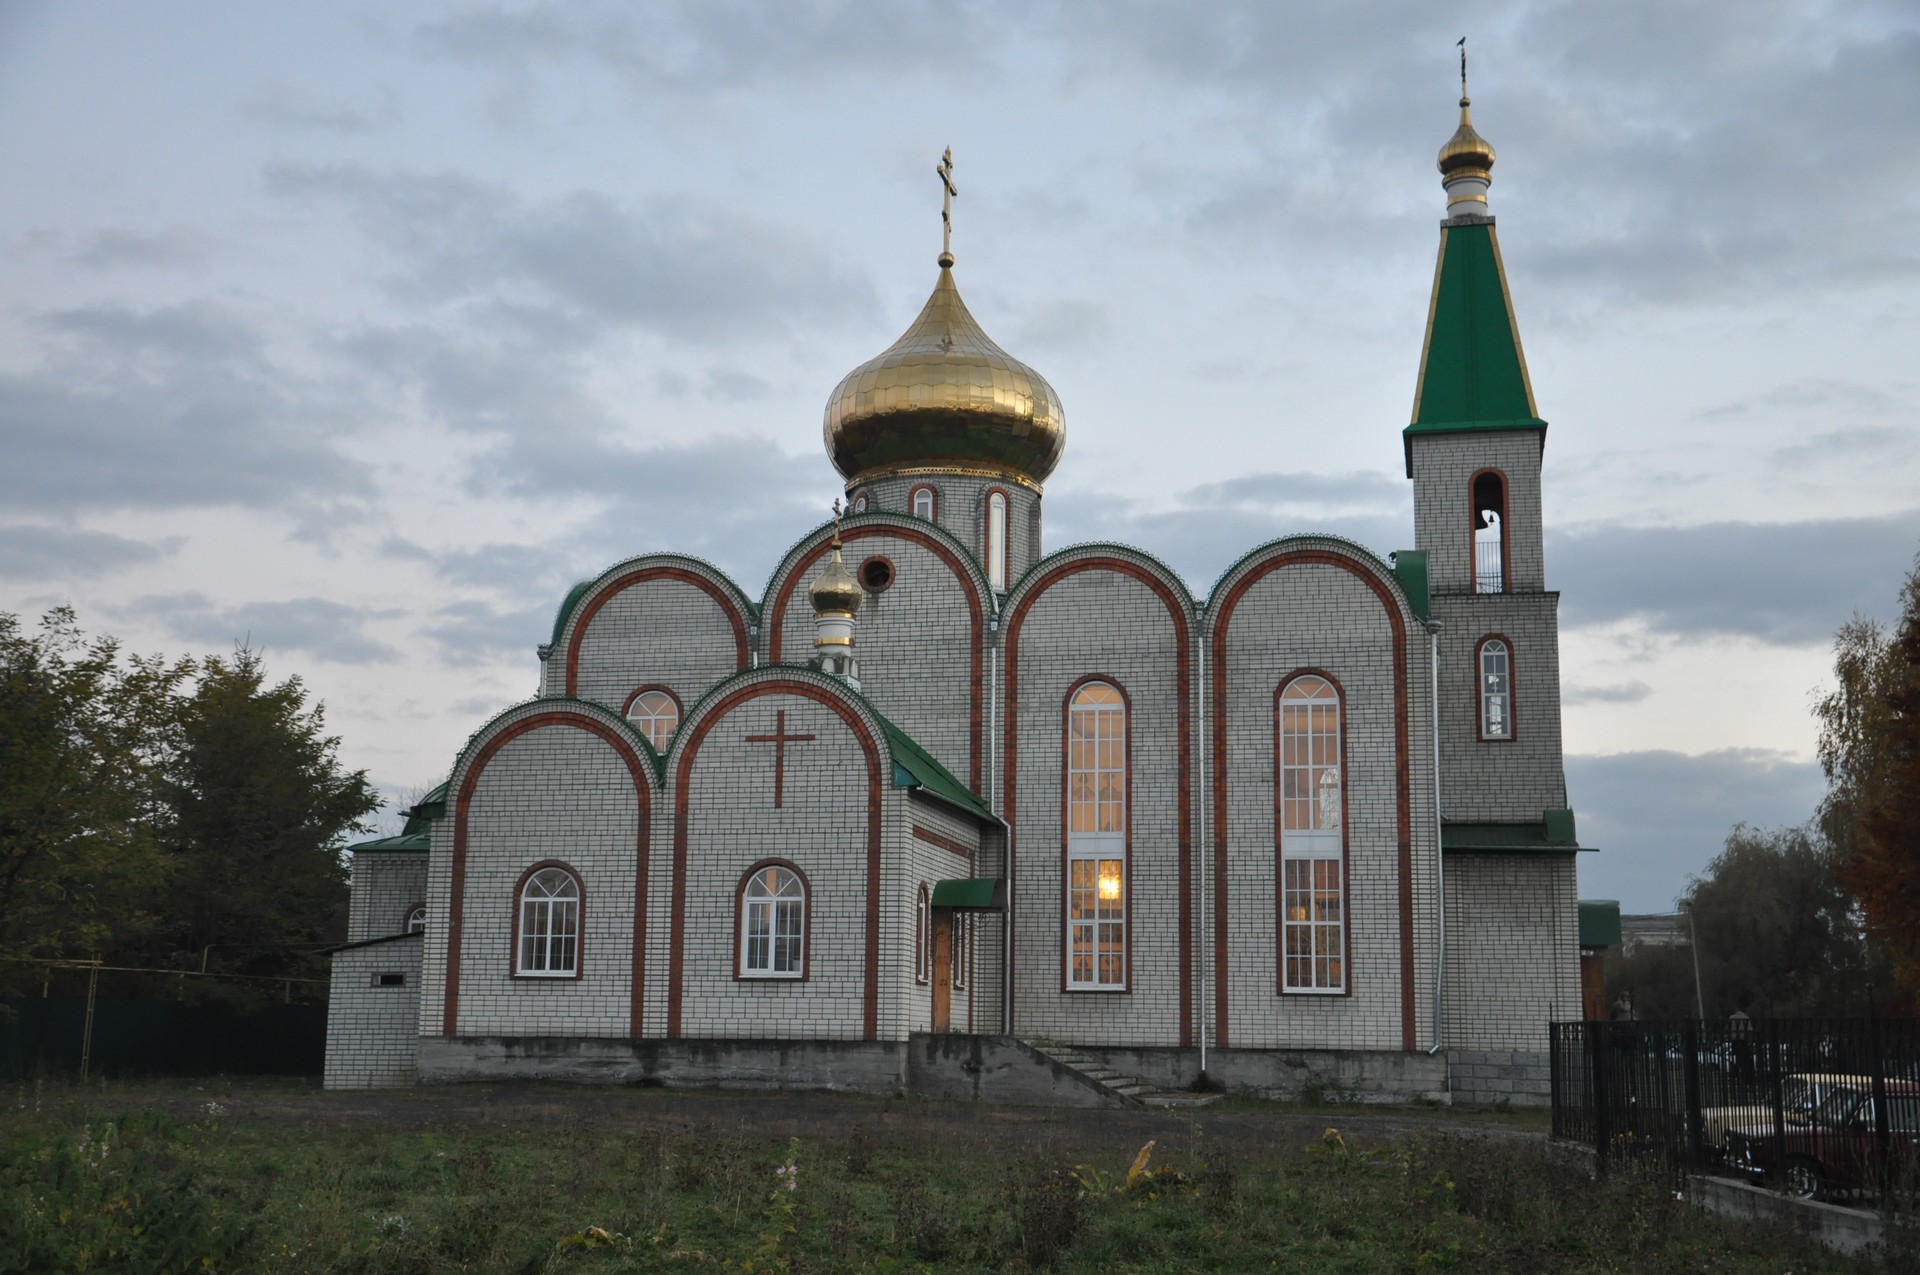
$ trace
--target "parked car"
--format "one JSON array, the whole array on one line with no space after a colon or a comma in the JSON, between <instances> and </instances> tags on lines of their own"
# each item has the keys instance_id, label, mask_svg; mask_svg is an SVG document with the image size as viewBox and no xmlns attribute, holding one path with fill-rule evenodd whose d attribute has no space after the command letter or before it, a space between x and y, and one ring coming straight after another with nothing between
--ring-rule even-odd
<instances>
[{"instance_id":1,"label":"parked car","mask_svg":"<svg viewBox=\"0 0 1920 1275\"><path fill-rule=\"evenodd\" d=\"M1774 1127L1770 1111L1765 1121L1729 1129L1724 1142L1728 1164L1748 1176L1776 1182L1788 1195L1815 1200L1870 1187L1883 1175L1875 1155L1876 1117L1870 1082L1835 1085L1809 1113L1787 1117L1784 1146ZM1885 1171L1910 1180L1920 1168L1920 1083L1904 1080L1885 1081L1891 1162Z\"/></svg>"},{"instance_id":2,"label":"parked car","mask_svg":"<svg viewBox=\"0 0 1920 1275\"><path fill-rule=\"evenodd\" d=\"M1870 1088L1871 1080L1867 1076L1829 1073L1797 1073L1783 1077L1781 1082L1784 1113L1790 1118L1808 1116L1836 1086L1849 1085ZM1703 1145L1717 1150L1723 1147L1727 1132L1734 1128L1759 1125L1772 1126L1773 1108L1770 1100L1736 1105L1706 1107L1701 1110Z\"/></svg>"}]
</instances>

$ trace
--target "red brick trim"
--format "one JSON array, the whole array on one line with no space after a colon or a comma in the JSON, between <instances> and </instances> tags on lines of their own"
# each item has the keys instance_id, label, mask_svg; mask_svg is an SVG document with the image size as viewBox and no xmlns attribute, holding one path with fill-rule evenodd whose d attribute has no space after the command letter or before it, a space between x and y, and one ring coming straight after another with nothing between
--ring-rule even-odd
<instances>
[{"instance_id":1,"label":"red brick trim","mask_svg":"<svg viewBox=\"0 0 1920 1275\"><path fill-rule=\"evenodd\" d=\"M804 983L810 981L810 952L813 911L813 892L810 880L798 865L788 859L773 857L763 859L750 866L738 880L735 893L733 957L735 981L758 983ZM747 974L743 972L742 957L744 930L745 889L752 878L767 867L779 867L790 871L798 878L802 887L802 961L799 976L793 977L771 974Z\"/></svg>"},{"instance_id":2,"label":"red brick trim","mask_svg":"<svg viewBox=\"0 0 1920 1275\"><path fill-rule=\"evenodd\" d=\"M925 827L916 824L911 826L911 832L914 838L957 855L971 864L975 851L964 844Z\"/></svg>"},{"instance_id":3,"label":"red brick trim","mask_svg":"<svg viewBox=\"0 0 1920 1275\"><path fill-rule=\"evenodd\" d=\"M1275 690L1273 703L1274 829L1274 875L1277 926L1276 941L1275 985L1277 994L1325 997L1331 995L1352 996L1354 983L1352 961L1352 897L1349 802L1349 769L1348 698L1342 683L1329 671L1316 667L1301 667L1284 676ZM1283 724L1282 697L1287 686L1303 676L1318 676L1333 687L1339 708L1341 808L1342 930L1343 945L1342 986L1338 993L1289 989L1286 985L1285 968L1284 862L1281 770L1283 762L1281 745Z\"/></svg>"},{"instance_id":4,"label":"red brick trim","mask_svg":"<svg viewBox=\"0 0 1920 1275\"><path fill-rule=\"evenodd\" d=\"M532 982L560 982L581 980L585 967L586 905L586 892L581 874L567 862L556 859L547 859L532 864L522 873L513 890L511 908L509 963L509 975L516 980L523 979ZM520 971L518 942L524 892L534 874L550 868L559 869L572 878L577 892L578 912L574 971L569 975L527 974Z\"/></svg>"},{"instance_id":5,"label":"red brick trim","mask_svg":"<svg viewBox=\"0 0 1920 1275\"><path fill-rule=\"evenodd\" d=\"M1051 569L1020 595L1007 620L1005 642L1005 694L1003 749L1003 818L1011 831L1016 825L1018 639L1026 615L1041 594L1066 577L1090 570L1111 570L1145 584L1167 607L1176 637L1176 707L1178 742L1178 815L1180 998L1180 1039L1183 1047L1194 1044L1191 866L1192 855L1191 780L1191 640L1188 614L1169 586L1150 570L1125 558L1098 556L1068 561ZM1007 857L1010 896L1017 878L1012 853ZM1011 935L1008 942L1009 963L1017 967L1017 943ZM1006 923L1011 926L1015 899L1010 897ZM1013 1014L1011 1005L1007 1011L1011 1030Z\"/></svg>"},{"instance_id":6,"label":"red brick trim","mask_svg":"<svg viewBox=\"0 0 1920 1275\"><path fill-rule=\"evenodd\" d=\"M1133 945L1132 939L1134 866L1132 826L1133 766L1132 740L1134 719L1130 695L1121 680L1101 672L1082 676L1067 688L1061 706L1061 746L1059 776L1060 802L1060 888L1059 913L1062 927L1059 974L1062 994L1101 994L1130 993L1132 989ZM1075 987L1071 983L1070 885L1071 850L1070 839L1070 763L1071 721L1074 696L1085 686L1097 683L1112 687L1121 696L1124 721L1123 752L1123 820L1122 839L1123 885L1123 945L1125 959L1122 982L1118 988L1094 985Z\"/></svg>"},{"instance_id":7,"label":"red brick trim","mask_svg":"<svg viewBox=\"0 0 1920 1275\"><path fill-rule=\"evenodd\" d=\"M629 1028L631 1037L641 1036L642 1021L651 793L644 774L647 766L635 750L634 740L598 720L575 712L541 712L510 724L486 742L469 765L455 801L454 846L452 851L445 989L441 1035L457 1036L458 1005L465 894L465 876L471 797L486 766L505 744L521 735L546 726L563 726L586 730L612 745L631 773L639 802L637 837Z\"/></svg>"},{"instance_id":8,"label":"red brick trim","mask_svg":"<svg viewBox=\"0 0 1920 1275\"><path fill-rule=\"evenodd\" d=\"M1001 497L1005 511L1001 550L1004 579L1000 589L1010 588L1016 581L1012 560L1010 545L1014 504L1010 492L1002 486L990 486L982 493L980 507L981 563L987 574L990 588L994 587L992 583L993 564L991 526L992 498L996 495Z\"/></svg>"},{"instance_id":9,"label":"red brick trim","mask_svg":"<svg viewBox=\"0 0 1920 1275\"><path fill-rule=\"evenodd\" d=\"M659 579L672 580L693 585L712 597L728 620L734 635L738 670L746 670L750 664L747 634L744 619L736 610L732 600L718 584L698 573L681 567L656 565L629 572L596 591L584 605L577 619L573 621L566 653L565 676L565 692L568 697L577 697L579 656L584 637L597 612L615 596L636 585Z\"/></svg>"},{"instance_id":10,"label":"red brick trim","mask_svg":"<svg viewBox=\"0 0 1920 1275\"><path fill-rule=\"evenodd\" d=\"M863 591L869 594L881 593L891 588L898 578L898 569L891 559L884 555L870 555L859 564L855 574L855 579ZM883 566L886 572L885 582L876 587L869 583L869 569L876 564Z\"/></svg>"},{"instance_id":11,"label":"red brick trim","mask_svg":"<svg viewBox=\"0 0 1920 1275\"><path fill-rule=\"evenodd\" d=\"M638 687L627 696L620 709L620 715L624 718L629 718L633 706L641 696L650 692L659 692L671 699L675 707L676 716L673 731L677 732L680 721L685 717L685 706L680 697L669 687L663 684L650 683ZM655 751L665 751L664 745Z\"/></svg>"},{"instance_id":12,"label":"red brick trim","mask_svg":"<svg viewBox=\"0 0 1920 1275\"><path fill-rule=\"evenodd\" d=\"M785 694L820 702L839 715L860 742L868 764L867 924L865 950L863 1039L877 1040L879 976L882 772L879 746L859 714L832 692L811 682L771 680L737 688L711 706L683 742L675 773L674 818L668 987L667 1038L680 1038L685 967L685 909L687 885L688 819L691 767L709 731L733 709L746 702L769 695Z\"/></svg>"},{"instance_id":13,"label":"red brick trim","mask_svg":"<svg viewBox=\"0 0 1920 1275\"><path fill-rule=\"evenodd\" d=\"M918 528L881 524L869 524L844 528L841 539L846 545L865 538L892 537L926 548L948 565L962 586L971 619L970 658L970 736L969 789L978 796L982 787L982 722L983 716L984 618L980 599L974 588L975 582L960 557L936 536ZM768 627L768 663L779 663L782 659L786 618L792 596L811 565L824 557L831 548L830 538L825 538L797 559L778 588L768 614L762 618Z\"/></svg>"},{"instance_id":14,"label":"red brick trim","mask_svg":"<svg viewBox=\"0 0 1920 1275\"><path fill-rule=\"evenodd\" d=\"M1496 632L1484 635L1476 642L1473 653L1472 673L1475 692L1471 700L1476 724L1476 738L1481 742L1500 744L1514 743L1518 738L1518 669L1517 648L1515 642L1503 633ZM1484 688L1481 660L1483 649L1488 642L1496 640L1504 643L1507 649L1508 667L1508 734L1503 737L1489 736L1485 733Z\"/></svg>"},{"instance_id":15,"label":"red brick trim","mask_svg":"<svg viewBox=\"0 0 1920 1275\"><path fill-rule=\"evenodd\" d=\"M1228 1047L1229 964L1226 941L1228 913L1227 867L1228 863L1226 712L1228 690L1227 641L1232 613L1253 584L1276 570L1295 565L1328 565L1347 572L1365 583L1383 605L1391 627L1394 693L1402 1049L1415 1049L1415 1011L1411 831L1411 789L1408 738L1408 683L1405 622L1386 584L1345 556L1324 550L1303 549L1277 555L1246 571L1218 603L1212 636L1213 810L1215 877L1215 1045Z\"/></svg>"},{"instance_id":16,"label":"red brick trim","mask_svg":"<svg viewBox=\"0 0 1920 1275\"><path fill-rule=\"evenodd\" d=\"M1474 471L1468 480L1468 508L1469 514L1468 547L1470 590L1478 594L1478 561L1476 537L1478 528L1475 521L1478 511L1474 490L1480 477L1490 474L1498 476L1501 486L1501 509L1502 593L1513 592L1513 564L1510 545L1511 482L1503 470L1491 466Z\"/></svg>"}]
</instances>

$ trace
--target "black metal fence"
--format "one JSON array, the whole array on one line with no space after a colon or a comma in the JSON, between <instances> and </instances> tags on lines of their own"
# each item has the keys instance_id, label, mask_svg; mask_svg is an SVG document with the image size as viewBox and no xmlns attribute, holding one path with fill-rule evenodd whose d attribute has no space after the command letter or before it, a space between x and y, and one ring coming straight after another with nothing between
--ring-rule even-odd
<instances>
[{"instance_id":1,"label":"black metal fence","mask_svg":"<svg viewBox=\"0 0 1920 1275\"><path fill-rule=\"evenodd\" d=\"M1910 1020L1737 1020L1556 1023L1550 1026L1553 1135L1589 1144L1604 1161L1627 1155L1657 1157L1676 1169L1748 1178L1806 1197L1910 1199L1920 1174L1920 1023Z\"/></svg>"},{"instance_id":2,"label":"black metal fence","mask_svg":"<svg viewBox=\"0 0 1920 1275\"><path fill-rule=\"evenodd\" d=\"M320 1075L324 1059L326 1009L325 1005L269 1004L243 1008L213 1005L189 1005L157 1000L98 999L90 1031L84 998L29 998L0 1003L0 1079L80 1074L84 1048L91 1076L300 1075Z\"/></svg>"}]
</instances>

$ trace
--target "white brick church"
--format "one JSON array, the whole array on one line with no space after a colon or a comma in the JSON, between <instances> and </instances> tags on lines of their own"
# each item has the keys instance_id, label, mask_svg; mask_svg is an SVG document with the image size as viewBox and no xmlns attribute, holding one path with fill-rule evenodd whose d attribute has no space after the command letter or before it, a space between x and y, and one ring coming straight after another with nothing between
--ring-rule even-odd
<instances>
[{"instance_id":1,"label":"white brick church","mask_svg":"<svg viewBox=\"0 0 1920 1275\"><path fill-rule=\"evenodd\" d=\"M826 400L825 448L846 483L846 515L804 532L756 600L707 562L665 552L620 561L567 594L540 655L540 694L481 725L401 835L355 846L349 943L335 952L326 1070L331 1088L516 1076L918 1092L1005 1100L1132 1101L1196 1082L1279 1096L1309 1084L1370 1099L1543 1097L1547 1021L1580 1012L1574 830L1562 768L1556 598L1543 576L1541 477L1544 444L1486 200L1494 152L1473 129L1463 97L1460 126L1439 156L1447 210L1404 458L1415 496L1413 547L1383 556L1332 535L1289 534L1252 548L1202 595L1143 549L1099 543L1043 553L1043 487L1066 447L1062 403L1041 375L994 345L963 305L947 251L925 308L895 344L849 373Z\"/></svg>"}]
</instances>

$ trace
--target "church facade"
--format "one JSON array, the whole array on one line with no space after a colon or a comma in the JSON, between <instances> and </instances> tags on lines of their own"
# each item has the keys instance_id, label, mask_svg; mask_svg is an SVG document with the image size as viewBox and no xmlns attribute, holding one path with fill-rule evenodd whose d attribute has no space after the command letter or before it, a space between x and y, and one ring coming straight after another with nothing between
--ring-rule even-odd
<instances>
[{"instance_id":1,"label":"church facade","mask_svg":"<svg viewBox=\"0 0 1920 1275\"><path fill-rule=\"evenodd\" d=\"M1251 549L1201 596L1148 552L1110 543L1043 552L1043 485L1065 452L1063 408L1044 378L993 344L965 308L944 250L931 298L899 342L847 375L827 401L824 443L846 486L846 513L801 535L755 599L710 564L668 552L629 558L570 591L540 652L540 694L483 724L399 836L355 846L349 943L335 953L326 1078L332 1088L520 1075L947 1092L1014 1063L1106 1069L1170 1091L1199 1078L1267 1094L1318 1076L1362 1096L1544 1099L1546 1023L1580 1011L1574 829L1562 771L1556 605L1543 571L1540 480L1546 425L1536 412L1486 198L1494 152L1473 129L1463 96L1460 126L1439 157L1448 204L1413 415L1400 440L1414 495L1413 547L1383 556L1333 535L1292 534Z\"/></svg>"}]
</instances>

